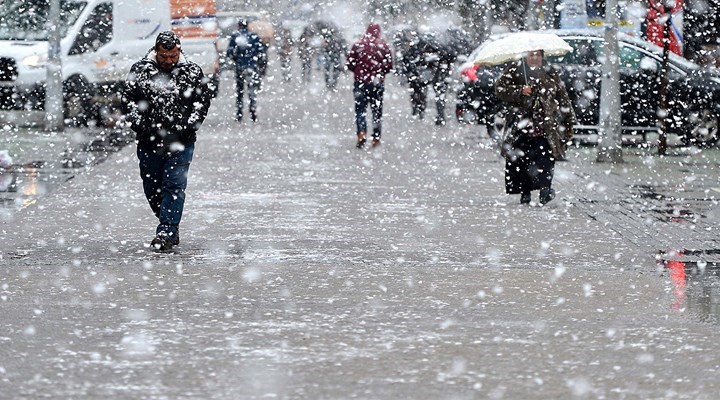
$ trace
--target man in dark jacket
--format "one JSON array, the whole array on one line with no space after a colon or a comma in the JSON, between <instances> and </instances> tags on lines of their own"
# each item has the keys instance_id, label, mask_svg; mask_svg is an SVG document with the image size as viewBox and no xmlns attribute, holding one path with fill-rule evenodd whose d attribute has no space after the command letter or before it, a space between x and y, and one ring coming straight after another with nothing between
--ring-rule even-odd
<instances>
[{"instance_id":1,"label":"man in dark jacket","mask_svg":"<svg viewBox=\"0 0 720 400\"><path fill-rule=\"evenodd\" d=\"M357 140L356 147L363 148L366 142L367 125L366 121L367 105L371 106L373 118L373 148L380 144L382 111L384 90L384 78L393 68L392 56L389 46L380 36L381 31L379 25L375 23L370 23L362 39L354 44L346 58L347 68L354 73L354 87L355 109L357 132Z\"/></svg>"},{"instance_id":2,"label":"man in dark jacket","mask_svg":"<svg viewBox=\"0 0 720 400\"><path fill-rule=\"evenodd\" d=\"M136 134L137 151L144 192L149 203L159 222L151 247L156 250L167 251L179 244L179 226L183 210L189 165L193 157L196 132L206 117L211 99L211 94L201 68L184 57L179 39L172 31L164 31L157 36L155 45L146 56L131 67L125 94L127 118Z\"/></svg>"},{"instance_id":3,"label":"man in dark jacket","mask_svg":"<svg viewBox=\"0 0 720 400\"><path fill-rule=\"evenodd\" d=\"M346 44L339 32L333 29L328 29L323 34L323 46L325 82L328 89L335 90L340 73L343 67L341 60L346 47Z\"/></svg>"},{"instance_id":4,"label":"man in dark jacket","mask_svg":"<svg viewBox=\"0 0 720 400\"><path fill-rule=\"evenodd\" d=\"M435 94L437 115L435 121L436 125L446 125L445 109L448 85L451 75L453 63L455 62L456 56L449 46L442 44L428 34L417 38L409 47L404 56L405 69L411 91L412 114L423 120L426 107L427 88L431 83Z\"/></svg>"},{"instance_id":5,"label":"man in dark jacket","mask_svg":"<svg viewBox=\"0 0 720 400\"><path fill-rule=\"evenodd\" d=\"M266 59L266 47L261 41L260 37L254 32L248 31L248 23L245 19L238 22L239 30L233 33L230 39L227 50L227 57L235 62L236 84L236 119L241 123L243 116L243 98L246 84L248 92L249 110L253 122L257 121L256 104L256 96L261 84L262 73L261 68Z\"/></svg>"}]
</instances>

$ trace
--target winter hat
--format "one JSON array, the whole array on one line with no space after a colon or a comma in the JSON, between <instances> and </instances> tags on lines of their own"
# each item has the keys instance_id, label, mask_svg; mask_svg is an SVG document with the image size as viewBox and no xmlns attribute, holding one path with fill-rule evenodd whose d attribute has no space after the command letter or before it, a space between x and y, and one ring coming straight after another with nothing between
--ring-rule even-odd
<instances>
[{"instance_id":1,"label":"winter hat","mask_svg":"<svg viewBox=\"0 0 720 400\"><path fill-rule=\"evenodd\" d=\"M180 46L180 40L174 32L170 31L164 31L159 33L156 39L155 48L162 46L166 50L171 50L175 48Z\"/></svg>"}]
</instances>

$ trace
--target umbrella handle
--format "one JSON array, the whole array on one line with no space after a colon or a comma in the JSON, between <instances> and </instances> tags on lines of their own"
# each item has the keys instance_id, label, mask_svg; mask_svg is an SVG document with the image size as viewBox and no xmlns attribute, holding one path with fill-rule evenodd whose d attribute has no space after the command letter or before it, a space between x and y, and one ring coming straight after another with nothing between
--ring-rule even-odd
<instances>
[{"instance_id":1,"label":"umbrella handle","mask_svg":"<svg viewBox=\"0 0 720 400\"><path fill-rule=\"evenodd\" d=\"M525 84L528 85L527 73L525 64L525 60L524 56L521 60L522 64L523 74L524 74Z\"/></svg>"}]
</instances>

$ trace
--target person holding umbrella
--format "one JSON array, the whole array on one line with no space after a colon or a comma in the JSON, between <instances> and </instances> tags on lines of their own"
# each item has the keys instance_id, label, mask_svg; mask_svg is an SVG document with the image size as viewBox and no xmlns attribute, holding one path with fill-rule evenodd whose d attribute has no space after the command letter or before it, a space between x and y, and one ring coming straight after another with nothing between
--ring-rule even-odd
<instances>
[{"instance_id":1,"label":"person holding umbrella","mask_svg":"<svg viewBox=\"0 0 720 400\"><path fill-rule=\"evenodd\" d=\"M544 62L544 50L538 48L527 52L520 60L510 64L496 82L495 91L499 99L509 104L510 112L507 126L510 131L502 145L501 152L506 157L505 178L505 186L507 194L521 194L520 204L530 204L532 190L539 190L539 201L542 206L555 198L555 192L552 186L555 160L565 160L566 143L573 137L573 126L576 121L571 102L557 71Z\"/></svg>"}]
</instances>

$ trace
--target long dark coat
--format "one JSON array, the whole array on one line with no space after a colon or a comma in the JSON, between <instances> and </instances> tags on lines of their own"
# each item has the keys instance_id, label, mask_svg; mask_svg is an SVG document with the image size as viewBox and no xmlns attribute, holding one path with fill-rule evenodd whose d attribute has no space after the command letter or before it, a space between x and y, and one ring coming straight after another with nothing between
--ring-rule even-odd
<instances>
[{"instance_id":1,"label":"long dark coat","mask_svg":"<svg viewBox=\"0 0 720 400\"><path fill-rule=\"evenodd\" d=\"M532 73L522 61L508 65L496 83L495 92L498 98L509 104L511 125L515 138L523 135L522 128L529 120L534 122L536 129L540 129L550 145L555 159L565 159L566 143L573 135L573 126L576 120L572 105L564 85L555 69L546 65L539 71ZM525 97L522 93L522 87L529 84L533 90L533 95Z\"/></svg>"}]
</instances>

